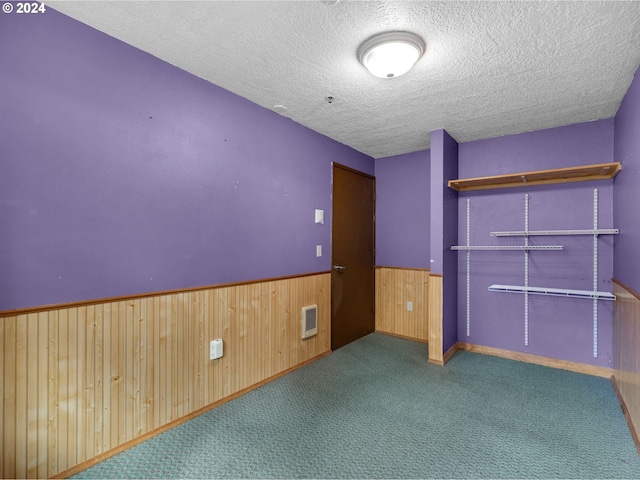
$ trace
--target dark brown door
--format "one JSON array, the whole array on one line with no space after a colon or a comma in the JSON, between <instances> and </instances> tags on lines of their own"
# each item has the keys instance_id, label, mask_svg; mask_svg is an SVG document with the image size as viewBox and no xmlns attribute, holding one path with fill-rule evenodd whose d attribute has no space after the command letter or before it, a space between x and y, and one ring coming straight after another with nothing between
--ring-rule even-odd
<instances>
[{"instance_id":1,"label":"dark brown door","mask_svg":"<svg viewBox=\"0 0 640 480\"><path fill-rule=\"evenodd\" d=\"M332 306L331 329L331 349L336 349L373 332L375 327L374 239L375 235L374 216L375 194L375 178L368 175L334 163L333 168L332 246L331 302Z\"/></svg>"}]
</instances>

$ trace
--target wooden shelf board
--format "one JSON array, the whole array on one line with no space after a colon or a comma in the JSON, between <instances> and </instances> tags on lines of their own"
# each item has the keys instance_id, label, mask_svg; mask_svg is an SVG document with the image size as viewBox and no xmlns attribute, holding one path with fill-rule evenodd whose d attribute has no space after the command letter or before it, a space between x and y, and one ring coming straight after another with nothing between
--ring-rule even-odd
<instances>
[{"instance_id":1,"label":"wooden shelf board","mask_svg":"<svg viewBox=\"0 0 640 480\"><path fill-rule=\"evenodd\" d=\"M526 172L512 174L482 177L451 180L447 183L449 187L458 191L464 191L503 188L574 182L593 180L600 180L612 178L620 172L622 167L620 162L607 163L555 169Z\"/></svg>"}]
</instances>

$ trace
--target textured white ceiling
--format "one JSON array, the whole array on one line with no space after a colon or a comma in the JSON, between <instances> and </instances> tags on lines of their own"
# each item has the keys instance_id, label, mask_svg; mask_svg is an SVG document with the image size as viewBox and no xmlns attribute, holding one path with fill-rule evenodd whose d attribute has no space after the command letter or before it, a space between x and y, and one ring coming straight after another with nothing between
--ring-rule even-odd
<instances>
[{"instance_id":1,"label":"textured white ceiling","mask_svg":"<svg viewBox=\"0 0 640 480\"><path fill-rule=\"evenodd\" d=\"M640 62L640 1L509 1L338 1L102 1L46 1L49 6L267 108L284 104L288 118L376 158L429 148L429 132L444 127L457 141L462 142L605 118L614 116ZM369 36L389 30L407 30L421 35L427 43L426 53L408 74L391 80L374 78L357 62L356 49ZM331 105L324 99L330 95L335 98Z\"/></svg>"}]
</instances>

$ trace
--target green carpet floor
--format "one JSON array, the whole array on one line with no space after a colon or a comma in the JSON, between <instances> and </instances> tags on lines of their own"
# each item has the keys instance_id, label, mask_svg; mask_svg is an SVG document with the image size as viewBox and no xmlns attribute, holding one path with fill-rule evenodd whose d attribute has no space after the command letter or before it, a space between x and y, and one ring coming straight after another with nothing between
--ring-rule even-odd
<instances>
[{"instance_id":1,"label":"green carpet floor","mask_svg":"<svg viewBox=\"0 0 640 480\"><path fill-rule=\"evenodd\" d=\"M427 347L423 344L374 333L313 363L219 407L85 471L75 478L640 478L640 461L610 380L460 351L444 368L427 364Z\"/></svg>"}]
</instances>

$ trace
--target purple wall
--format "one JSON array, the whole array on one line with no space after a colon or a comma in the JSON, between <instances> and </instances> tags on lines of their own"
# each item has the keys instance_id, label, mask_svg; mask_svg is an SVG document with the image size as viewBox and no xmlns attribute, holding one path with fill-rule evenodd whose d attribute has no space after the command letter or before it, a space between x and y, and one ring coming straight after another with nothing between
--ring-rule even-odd
<instances>
[{"instance_id":1,"label":"purple wall","mask_svg":"<svg viewBox=\"0 0 640 480\"><path fill-rule=\"evenodd\" d=\"M612 151L613 119L602 120L531 132L460 144L461 161L459 166L461 178L479 177L543 169L549 169L608 162L612 161Z\"/></svg>"},{"instance_id":2,"label":"purple wall","mask_svg":"<svg viewBox=\"0 0 640 480\"><path fill-rule=\"evenodd\" d=\"M0 224L0 310L315 272L330 269L331 161L373 174L374 160L50 9L44 15L0 15L0 44L11 47L0 49ZM325 209L325 225L313 224L315 208ZM324 257L315 257L315 244L323 245Z\"/></svg>"},{"instance_id":3,"label":"purple wall","mask_svg":"<svg viewBox=\"0 0 640 480\"><path fill-rule=\"evenodd\" d=\"M636 291L640 293L640 256L637 249L640 244L640 217L638 213L638 207L640 203L640 82L639 69L615 117L614 160L622 163L622 172L614 179L614 220L621 233L615 238L614 269L614 277Z\"/></svg>"},{"instance_id":4,"label":"purple wall","mask_svg":"<svg viewBox=\"0 0 640 480\"><path fill-rule=\"evenodd\" d=\"M442 323L443 333L443 354L457 342L458 291L457 286L458 273L456 263L457 257L456 253L450 250L450 246L457 243L458 193L446 185L449 180L458 178L458 144L445 130L438 130L431 133L431 201L430 205L431 213L431 273L443 275Z\"/></svg>"},{"instance_id":5,"label":"purple wall","mask_svg":"<svg viewBox=\"0 0 640 480\"><path fill-rule=\"evenodd\" d=\"M592 300L529 295L529 347L524 344L524 295L488 291L488 285L495 284L524 285L524 253L504 251L471 252L470 336L466 336L466 253L458 253L459 282L458 287L458 329L460 341L602 366L611 366L612 348L612 302L600 301L598 305L598 358L593 358L593 305ZM524 188L489 190L460 193L458 230L460 245L466 242L466 201L470 199L470 245L524 245L523 237L490 237L490 231L525 230L525 194L529 194L529 230L593 229L593 207L594 189L598 189L599 212L598 223L599 228L618 228L613 223L613 180L606 180ZM459 148L459 169L461 178L570 166L610 162L613 158L613 119L599 121L461 144ZM564 251L532 251L529 258L529 286L589 290L593 289L593 236L554 236L550 237L530 237L530 244L549 245L564 245ZM610 292L613 269L613 236L599 236L598 290Z\"/></svg>"},{"instance_id":6,"label":"purple wall","mask_svg":"<svg viewBox=\"0 0 640 480\"><path fill-rule=\"evenodd\" d=\"M430 268L430 163L430 152L427 150L375 160L376 190L376 265L413 268Z\"/></svg>"}]
</instances>

